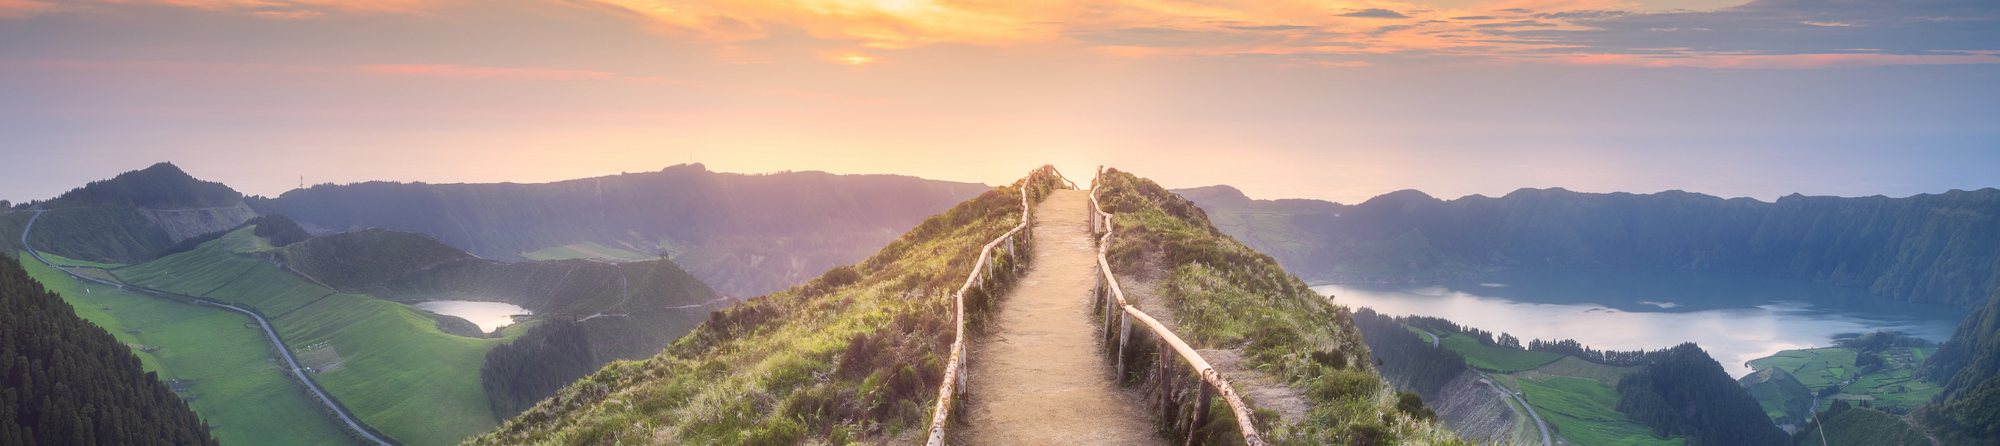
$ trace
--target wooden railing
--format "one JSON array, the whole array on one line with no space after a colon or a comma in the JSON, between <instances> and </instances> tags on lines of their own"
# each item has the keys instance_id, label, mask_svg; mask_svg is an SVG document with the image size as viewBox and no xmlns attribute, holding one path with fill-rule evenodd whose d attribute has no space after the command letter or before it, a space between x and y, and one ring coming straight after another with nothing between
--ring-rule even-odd
<instances>
[{"instance_id":1,"label":"wooden railing","mask_svg":"<svg viewBox=\"0 0 2000 446\"><path fill-rule=\"evenodd\" d=\"M1092 184L1089 206L1093 235L1102 234L1098 244L1097 262L1099 267L1099 278L1094 295L1104 317L1105 337L1109 338L1113 329L1117 330L1116 351L1110 351L1117 365L1117 376L1122 380L1126 375L1125 350L1131 339L1133 320L1138 320L1158 336L1162 345L1170 346L1201 377L1202 387L1188 431L1189 443L1196 443L1195 437L1210 420L1206 420L1211 399L1218 394L1230 406L1246 444L1253 446L1266 445L1255 426L1251 408L1236 394L1231 384L1192 348L1165 326L1127 301L1107 259L1115 224L1114 215L1102 211L1096 195L1103 185L1103 169L1101 165ZM1155 364L1159 367L1161 401L1164 407L1172 408L1167 402L1171 393L1174 363L1163 350Z\"/></svg>"},{"instance_id":2,"label":"wooden railing","mask_svg":"<svg viewBox=\"0 0 2000 446\"><path fill-rule=\"evenodd\" d=\"M1021 182L1021 223L1009 231L985 245L965 283L953 296L954 302L955 336L945 368L943 381L938 390L938 397L929 431L928 445L939 446L944 444L954 400L967 392L967 361L966 314L965 295L975 287L985 287L989 277L994 277L996 272L995 251L1004 245L1006 255L1016 269L1024 264L1017 258L1017 247L1014 239L1017 235L1024 238L1024 243L1032 243L1034 239L1032 228L1032 210L1028 192L1035 187L1037 176L1043 174L1043 169L1037 169ZM1049 167L1047 170L1074 187L1074 183L1062 178L1060 174Z\"/></svg>"}]
</instances>

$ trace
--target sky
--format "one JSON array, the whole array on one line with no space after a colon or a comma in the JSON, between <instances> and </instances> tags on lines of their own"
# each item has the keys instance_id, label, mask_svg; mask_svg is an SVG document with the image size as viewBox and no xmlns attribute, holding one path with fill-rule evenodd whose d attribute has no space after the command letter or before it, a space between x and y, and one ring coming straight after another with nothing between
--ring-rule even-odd
<instances>
[{"instance_id":1,"label":"sky","mask_svg":"<svg viewBox=\"0 0 2000 446\"><path fill-rule=\"evenodd\" d=\"M1788 194L1894 197L2000 185L2000 8L1992 0L1234 0L1222 1L850 0L0 0L0 167L0 200L38 199L163 160L253 195L275 196L299 185L366 181L539 182L652 170L693 161L717 171L756 173L792 170L898 174L1000 185L1046 163L1079 180L1101 165L1124 169L1177 188L1230 183L1256 198L1313 198L1355 203L1386 192L1413 188L1446 198L1543 186L1593 192L1679 190L1769 200Z\"/></svg>"}]
</instances>

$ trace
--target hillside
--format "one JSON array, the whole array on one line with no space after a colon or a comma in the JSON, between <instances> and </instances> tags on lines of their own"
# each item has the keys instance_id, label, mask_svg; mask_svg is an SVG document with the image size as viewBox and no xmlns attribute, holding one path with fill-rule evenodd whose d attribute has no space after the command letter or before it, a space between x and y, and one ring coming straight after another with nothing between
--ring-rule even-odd
<instances>
[{"instance_id":1,"label":"hillside","mask_svg":"<svg viewBox=\"0 0 2000 446\"><path fill-rule=\"evenodd\" d=\"M1173 322L1176 333L1195 348L1227 351L1241 358L1241 368L1261 371L1262 378L1301 391L1289 398L1272 398L1252 404L1274 408L1283 405L1279 400L1296 399L1306 413L1284 414L1266 422L1267 439L1277 443L1338 444L1456 443L1415 394L1398 393L1382 378L1350 310L1309 289L1304 282L1286 272L1276 261L1247 247L1219 231L1196 205L1149 180L1110 168L1095 183L1103 210L1116 215L1117 231L1107 257L1127 289L1138 290L1140 306Z\"/></svg>"},{"instance_id":2,"label":"hillside","mask_svg":"<svg viewBox=\"0 0 2000 446\"><path fill-rule=\"evenodd\" d=\"M933 399L952 340L951 298L984 244L1019 223L1021 188L1027 187L1037 198L1058 185L1045 169L1028 180L989 191L926 220L858 265L835 268L802 286L758 297L711 314L693 333L674 342L666 351L645 360L614 362L467 444L791 444L803 442L911 442L928 420L926 401ZM976 321L983 320L983 297L968 297Z\"/></svg>"},{"instance_id":3,"label":"hillside","mask_svg":"<svg viewBox=\"0 0 2000 446\"><path fill-rule=\"evenodd\" d=\"M59 208L75 206L120 206L153 209L177 209L233 207L243 198L242 194L220 183L198 180L169 162L162 162L141 170L125 172L110 179L91 182L82 187L71 190L44 204L44 208Z\"/></svg>"},{"instance_id":4,"label":"hillside","mask_svg":"<svg viewBox=\"0 0 2000 446\"><path fill-rule=\"evenodd\" d=\"M325 184L291 191L274 198L252 197L245 201L258 212L286 214L316 234L378 228L427 234L441 242L484 258L505 261L583 258L617 261L657 258L663 253L725 294L744 296L763 294L796 285L829 268L859 261L924 218L987 189L981 185L885 175L834 175L821 172L791 172L762 175L716 173L694 163L648 172L537 184L445 184L370 182L344 185Z\"/></svg>"},{"instance_id":5,"label":"hillside","mask_svg":"<svg viewBox=\"0 0 2000 446\"><path fill-rule=\"evenodd\" d=\"M1934 444L1924 434L1906 423L1901 418L1867 407L1850 407L1844 402L1839 402L1818 417L1825 423L1815 422L1799 432L1793 444L1797 446L1928 446ZM1960 444L1948 442L1944 444Z\"/></svg>"},{"instance_id":6,"label":"hillside","mask_svg":"<svg viewBox=\"0 0 2000 446\"><path fill-rule=\"evenodd\" d=\"M2000 289L1996 291L1985 307L1973 312L1946 343L1917 370L1916 375L1943 384L1943 390L1932 403L1918 410L1913 417L1926 426L1931 433L1948 444L1985 445L2000 444Z\"/></svg>"},{"instance_id":7,"label":"hillside","mask_svg":"<svg viewBox=\"0 0 2000 446\"><path fill-rule=\"evenodd\" d=\"M581 323L594 358L645 357L694 327L717 294L664 260L617 264L584 260L506 264L476 258L422 235L371 230L314 238L279 248L271 242L286 230L265 238L256 235L260 226L243 227L183 253L111 271L126 282L250 308L268 317L290 348L314 350L316 379L349 410L378 431L408 445L450 444L492 427L498 419L481 373L490 351L522 336L535 322L500 331L497 338L458 328L472 325L459 318L432 313L400 303L437 299L508 301L532 308L539 319L566 318L566 322L602 314ZM512 288L513 294L489 296L478 293L486 288ZM290 266L301 266L320 280L291 272ZM484 283L479 278L507 278L507 284ZM400 287L403 282L422 283L425 287Z\"/></svg>"},{"instance_id":8,"label":"hillside","mask_svg":"<svg viewBox=\"0 0 2000 446\"><path fill-rule=\"evenodd\" d=\"M156 374L142 370L140 359L109 333L77 316L73 307L32 279L17 260L0 258L0 329L0 389L0 444L17 445L35 444L218 445L206 424Z\"/></svg>"},{"instance_id":9,"label":"hillside","mask_svg":"<svg viewBox=\"0 0 2000 446\"><path fill-rule=\"evenodd\" d=\"M170 163L160 163L146 169L122 173L111 179L93 182L48 201L38 201L16 206L24 209L0 213L0 230L6 230L12 240L4 244L19 250L18 234L36 214L33 209L48 210L36 220L35 230L29 242L36 250L78 260L116 264L138 263L157 258L176 243L205 234L236 227L258 215L243 203L241 194L219 183L203 181L189 175Z\"/></svg>"},{"instance_id":10,"label":"hillside","mask_svg":"<svg viewBox=\"0 0 2000 446\"><path fill-rule=\"evenodd\" d=\"M1527 267L1611 267L1718 271L1812 280L1865 289L1884 297L1973 308L1984 304L1987 293L2000 285L1999 239L1988 235L2000 232L2000 188L1894 198L1878 196L1856 198L1787 196L1771 202L1671 191L1649 194L1571 192L1563 189L1522 189L1498 198L1475 195L1444 201L1414 190L1397 191L1352 206L1313 200L1250 200L1231 187L1185 189L1225 230L1310 280L1337 282L1416 282L1476 277L1483 271Z\"/></svg>"}]
</instances>

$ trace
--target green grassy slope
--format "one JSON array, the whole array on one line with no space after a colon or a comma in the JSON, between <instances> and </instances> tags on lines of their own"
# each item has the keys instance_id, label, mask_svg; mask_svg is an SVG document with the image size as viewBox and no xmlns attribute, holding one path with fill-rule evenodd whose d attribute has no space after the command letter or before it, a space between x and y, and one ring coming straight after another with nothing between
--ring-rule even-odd
<instances>
[{"instance_id":1,"label":"green grassy slope","mask_svg":"<svg viewBox=\"0 0 2000 446\"><path fill-rule=\"evenodd\" d=\"M235 304L258 311L269 318L292 349L326 342L339 353L345 367L315 377L332 395L372 427L408 445L449 444L492 427L494 422L476 375L485 351L506 339L475 339L445 334L436 327L436 322L411 306L361 295L341 293L318 285L273 266L269 252L237 253L224 248L233 235L193 250L117 271L121 278L148 287Z\"/></svg>"},{"instance_id":2,"label":"green grassy slope","mask_svg":"<svg viewBox=\"0 0 2000 446\"><path fill-rule=\"evenodd\" d=\"M1157 280L1177 322L1177 334L1196 348L1239 349L1246 368L1265 371L1272 379L1301 389L1310 414L1299 420L1264 420L1266 438L1279 443L1316 444L1395 442L1451 444L1459 441L1440 424L1395 407L1395 390L1379 376L1348 307L1336 305L1281 268L1273 258L1248 248L1214 227L1200 208L1149 180L1113 169L1105 171L1095 184L1101 207L1116 216L1116 232L1107 257L1122 281ZM1223 441L1231 432L1209 438ZM1194 388L1191 382L1176 388ZM1136 370L1148 369L1142 361Z\"/></svg>"},{"instance_id":3,"label":"green grassy slope","mask_svg":"<svg viewBox=\"0 0 2000 446\"><path fill-rule=\"evenodd\" d=\"M642 361L616 361L469 444L784 444L802 442L906 442L928 422L929 409L951 341L950 294L962 283L981 246L1020 222L1020 186L1032 188L1038 197L1056 184L1046 173L1033 182L995 189L922 223L861 264L831 272L800 287L752 299L711 315L694 333L675 342L667 351ZM975 310L984 311L983 296L968 296Z\"/></svg>"},{"instance_id":4,"label":"green grassy slope","mask_svg":"<svg viewBox=\"0 0 2000 446\"><path fill-rule=\"evenodd\" d=\"M1455 351L1466 357L1468 365L1486 371L1506 373L1532 369L1554 362L1565 357L1565 355L1550 352L1532 351L1484 345L1467 335L1459 334L1442 335L1441 346Z\"/></svg>"},{"instance_id":5,"label":"green grassy slope","mask_svg":"<svg viewBox=\"0 0 2000 446\"><path fill-rule=\"evenodd\" d=\"M1759 403L1769 417L1779 424L1800 425L1810 415L1815 397L1814 392L1794 378L1782 368L1768 367L1748 375L1738 380Z\"/></svg>"},{"instance_id":6,"label":"green grassy slope","mask_svg":"<svg viewBox=\"0 0 2000 446\"><path fill-rule=\"evenodd\" d=\"M1859 446L1928 446L1932 444L1927 436L1898 417L1869 408L1853 408L1840 413L1825 421L1823 429L1804 430L1796 445Z\"/></svg>"},{"instance_id":7,"label":"green grassy slope","mask_svg":"<svg viewBox=\"0 0 2000 446\"><path fill-rule=\"evenodd\" d=\"M1518 383L1527 400L1536 407L1538 413L1558 431L1558 435L1578 445L1596 446L1677 445L1686 443L1681 438L1663 439L1654 437L1648 427L1631 420L1626 415L1615 410L1620 397L1612 386L1598 381L1564 377L1548 377L1543 379L1520 379Z\"/></svg>"},{"instance_id":8,"label":"green grassy slope","mask_svg":"<svg viewBox=\"0 0 2000 446\"><path fill-rule=\"evenodd\" d=\"M270 360L274 356L264 336L249 317L237 313L138 295L99 284L85 284L35 261L26 265L31 275L72 304L78 315L111 332L118 340L132 346L148 371L157 372L162 380L191 380L182 396L191 398L187 403L215 427L212 432L223 445L299 445L330 446L358 444Z\"/></svg>"}]
</instances>

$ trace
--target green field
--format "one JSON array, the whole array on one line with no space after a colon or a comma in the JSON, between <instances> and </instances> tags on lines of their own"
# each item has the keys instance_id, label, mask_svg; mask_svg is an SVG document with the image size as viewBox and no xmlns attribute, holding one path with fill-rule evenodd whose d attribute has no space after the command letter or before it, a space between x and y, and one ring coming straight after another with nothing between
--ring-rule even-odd
<instances>
[{"instance_id":1,"label":"green field","mask_svg":"<svg viewBox=\"0 0 2000 446\"><path fill-rule=\"evenodd\" d=\"M1615 410L1620 396L1611 386L1601 382L1585 379L1561 377L1547 377L1543 379L1520 379L1518 383L1530 404L1534 406L1544 420L1554 425L1560 436L1578 445L1596 446L1673 445L1685 444L1683 439L1660 439L1653 437L1647 427L1630 420L1626 415Z\"/></svg>"},{"instance_id":2,"label":"green field","mask_svg":"<svg viewBox=\"0 0 2000 446\"><path fill-rule=\"evenodd\" d=\"M1856 353L1848 348L1830 347L1807 350L1787 350L1776 355L1750 361L1751 366L1758 369L1776 367L1793 373L1797 379L1815 392L1827 387L1848 382L1840 394L1821 400L1821 408L1833 399L1844 399L1857 401L1870 401L1876 408L1910 410L1941 393L1939 386L1912 377L1909 368L1898 368L1856 377L1860 369L1855 366ZM1920 363L1922 359L1935 352L1935 348L1890 347L1886 352L1893 356L1908 355L1910 364Z\"/></svg>"},{"instance_id":3,"label":"green field","mask_svg":"<svg viewBox=\"0 0 2000 446\"><path fill-rule=\"evenodd\" d=\"M569 245L546 248L531 252L522 254L524 257L534 260L592 259L609 260L644 260L657 258L656 255L643 254L624 249L610 247L594 242L585 242Z\"/></svg>"},{"instance_id":4,"label":"green field","mask_svg":"<svg viewBox=\"0 0 2000 446\"><path fill-rule=\"evenodd\" d=\"M102 263L72 259L46 252L37 253L44 259L62 266L69 267L80 267L106 269L122 267L127 265L121 264ZM24 254L23 257L33 259Z\"/></svg>"},{"instance_id":5,"label":"green field","mask_svg":"<svg viewBox=\"0 0 2000 446\"><path fill-rule=\"evenodd\" d=\"M1558 353L1530 351L1483 345L1477 339L1461 334L1444 334L1442 341L1442 347L1458 352L1466 358L1467 365L1490 372L1509 373L1536 368L1558 360L1566 356Z\"/></svg>"},{"instance_id":6,"label":"green field","mask_svg":"<svg viewBox=\"0 0 2000 446\"><path fill-rule=\"evenodd\" d=\"M351 445L356 443L273 362L268 342L249 317L237 313L147 297L101 285L82 283L38 262L23 262L33 276L76 308L79 315L111 332L121 341L131 345L146 369L167 380L193 380L181 396L194 398L189 403L209 424L216 426L212 433L225 445Z\"/></svg>"},{"instance_id":7,"label":"green field","mask_svg":"<svg viewBox=\"0 0 2000 446\"><path fill-rule=\"evenodd\" d=\"M435 321L413 307L363 295L339 293L279 269L266 260L233 252L269 249L267 244L254 243L247 228L193 250L117 271L121 278L140 285L246 306L267 316L291 348L326 343L341 353L342 368L315 376L328 392L370 426L406 444L417 446L454 444L467 437L492 429L497 423L477 378L486 350L512 339L476 339L445 334L436 328ZM516 336L527 330L511 329L505 332Z\"/></svg>"}]
</instances>

